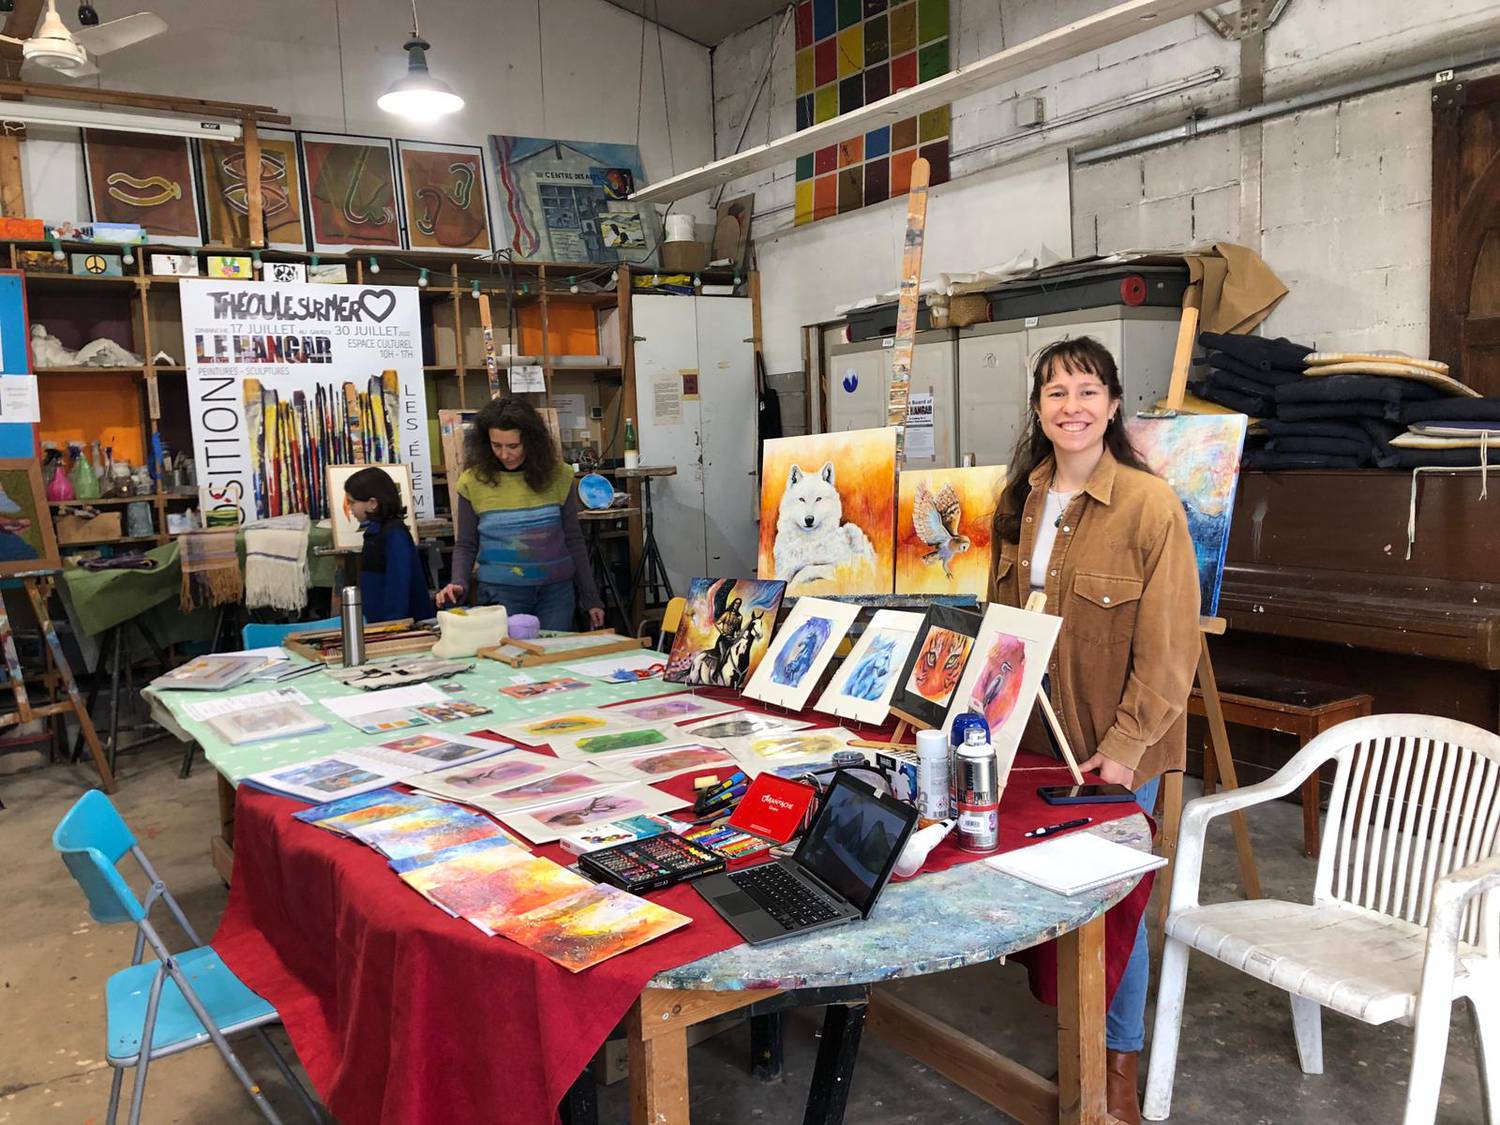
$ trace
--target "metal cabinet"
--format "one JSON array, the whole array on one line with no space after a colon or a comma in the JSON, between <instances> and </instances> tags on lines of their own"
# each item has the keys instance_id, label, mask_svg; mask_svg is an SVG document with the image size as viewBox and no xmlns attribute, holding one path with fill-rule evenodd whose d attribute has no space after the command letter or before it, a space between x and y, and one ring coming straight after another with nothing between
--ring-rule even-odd
<instances>
[{"instance_id":1,"label":"metal cabinet","mask_svg":"<svg viewBox=\"0 0 1500 1125\"><path fill-rule=\"evenodd\" d=\"M755 574L758 501L756 426L758 403L755 385L751 301L740 298L640 295L632 298L637 402L635 408L642 465L676 465L677 475L651 481L656 539L675 593L685 594L690 578L700 576L746 576Z\"/></svg>"},{"instance_id":2,"label":"metal cabinet","mask_svg":"<svg viewBox=\"0 0 1500 1125\"><path fill-rule=\"evenodd\" d=\"M833 432L882 427L888 425L888 398L891 368L891 343L889 337L852 343L837 343L827 346L828 429ZM912 428L908 427L905 466L914 470L956 466L958 404L955 391L956 337L952 330L936 330L918 333L914 345L910 394L914 397L931 395L933 422L931 452L926 454L920 436L914 444Z\"/></svg>"}]
</instances>

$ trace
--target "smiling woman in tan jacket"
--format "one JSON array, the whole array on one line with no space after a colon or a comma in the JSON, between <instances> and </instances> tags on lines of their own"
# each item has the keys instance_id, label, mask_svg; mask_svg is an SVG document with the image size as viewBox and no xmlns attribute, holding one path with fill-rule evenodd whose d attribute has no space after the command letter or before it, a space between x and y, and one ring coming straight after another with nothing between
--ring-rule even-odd
<instances>
[{"instance_id":1,"label":"smiling woman in tan jacket","mask_svg":"<svg viewBox=\"0 0 1500 1125\"><path fill-rule=\"evenodd\" d=\"M1148 472L1129 444L1121 414L1122 394L1114 359L1098 341L1087 337L1056 342L1039 353L1032 375L1030 427L1016 450L995 519L994 540L999 545L989 599L1013 606L1023 605L1033 591L1045 592L1047 609L1063 619L1045 685L1071 746L1103 780L1131 787L1143 809L1152 810L1161 773L1184 767L1185 709L1199 650L1199 590L1194 550L1182 505L1170 485ZM1109 1111L1124 1123L1140 1122L1135 1067L1143 1041L1148 959L1143 918L1128 966L1107 1011Z\"/></svg>"}]
</instances>

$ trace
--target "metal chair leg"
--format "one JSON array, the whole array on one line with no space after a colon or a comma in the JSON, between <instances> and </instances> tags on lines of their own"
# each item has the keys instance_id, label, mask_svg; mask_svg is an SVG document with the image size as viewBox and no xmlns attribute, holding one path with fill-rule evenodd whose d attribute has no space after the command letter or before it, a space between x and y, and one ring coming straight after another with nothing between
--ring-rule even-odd
<instances>
[{"instance_id":1,"label":"metal chair leg","mask_svg":"<svg viewBox=\"0 0 1500 1125\"><path fill-rule=\"evenodd\" d=\"M124 1067L113 1067L114 1071L105 1121L106 1125L115 1125L124 1074Z\"/></svg>"},{"instance_id":2,"label":"metal chair leg","mask_svg":"<svg viewBox=\"0 0 1500 1125\"><path fill-rule=\"evenodd\" d=\"M322 1121L322 1114L292 1070L289 1064L263 1028L257 1028L255 1033L271 1057L286 1082L296 1093L312 1117L314 1121Z\"/></svg>"}]
</instances>

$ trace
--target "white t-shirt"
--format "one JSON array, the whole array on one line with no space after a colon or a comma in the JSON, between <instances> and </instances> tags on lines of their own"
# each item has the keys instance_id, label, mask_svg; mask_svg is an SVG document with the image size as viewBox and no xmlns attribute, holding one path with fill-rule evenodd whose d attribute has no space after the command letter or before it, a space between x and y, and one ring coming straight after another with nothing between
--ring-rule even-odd
<instances>
[{"instance_id":1,"label":"white t-shirt","mask_svg":"<svg viewBox=\"0 0 1500 1125\"><path fill-rule=\"evenodd\" d=\"M1049 489L1044 503L1031 560L1031 591L1042 591L1045 587L1046 575L1062 516L1075 495L1077 491L1064 493ZM1048 612L1056 612L1055 607L1048 606Z\"/></svg>"}]
</instances>

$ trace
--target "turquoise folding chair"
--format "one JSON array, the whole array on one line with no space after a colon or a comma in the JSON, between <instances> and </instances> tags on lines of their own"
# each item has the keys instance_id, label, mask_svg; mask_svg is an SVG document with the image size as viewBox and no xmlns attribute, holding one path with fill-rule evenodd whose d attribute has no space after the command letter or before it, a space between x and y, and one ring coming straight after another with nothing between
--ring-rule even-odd
<instances>
[{"instance_id":1,"label":"turquoise folding chair","mask_svg":"<svg viewBox=\"0 0 1500 1125\"><path fill-rule=\"evenodd\" d=\"M338 628L342 619L336 616L319 620L286 624L273 624L247 623L242 628L242 645L244 649L266 648L280 645L288 634Z\"/></svg>"},{"instance_id":2,"label":"turquoise folding chair","mask_svg":"<svg viewBox=\"0 0 1500 1125\"><path fill-rule=\"evenodd\" d=\"M137 1067L128 1121L139 1123L149 1063L154 1060L211 1041L266 1119L279 1125L280 1119L227 1043L227 1036L253 1030L316 1121L320 1112L262 1029L280 1019L274 1007L242 983L211 948L204 945L104 792L92 789L76 802L55 828L52 843L87 897L92 918L101 923L135 922L138 929L131 966L110 976L106 990L108 1061L114 1069L106 1121L114 1125L125 1067ZM170 953L148 916L158 899L163 900L196 947L180 954ZM116 867L129 851L150 880L150 888L142 903ZM147 943L157 960L142 963Z\"/></svg>"}]
</instances>

